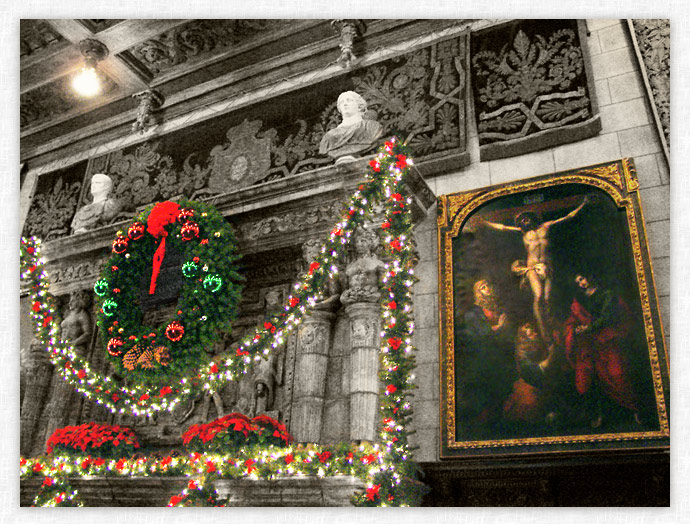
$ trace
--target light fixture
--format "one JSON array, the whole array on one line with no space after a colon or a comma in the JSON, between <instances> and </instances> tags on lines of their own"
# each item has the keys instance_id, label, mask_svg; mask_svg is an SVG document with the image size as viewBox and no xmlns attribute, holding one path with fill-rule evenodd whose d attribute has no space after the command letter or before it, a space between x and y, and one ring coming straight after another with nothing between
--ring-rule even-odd
<instances>
[{"instance_id":1,"label":"light fixture","mask_svg":"<svg viewBox=\"0 0 690 524\"><path fill-rule=\"evenodd\" d=\"M85 59L84 67L81 70L75 77L72 84L74 89L81 95L87 97L91 97L99 93L101 88L100 81L96 72L96 64L106 58L109 52L106 46L98 40L92 39L84 39L79 44L80 50Z\"/></svg>"}]
</instances>

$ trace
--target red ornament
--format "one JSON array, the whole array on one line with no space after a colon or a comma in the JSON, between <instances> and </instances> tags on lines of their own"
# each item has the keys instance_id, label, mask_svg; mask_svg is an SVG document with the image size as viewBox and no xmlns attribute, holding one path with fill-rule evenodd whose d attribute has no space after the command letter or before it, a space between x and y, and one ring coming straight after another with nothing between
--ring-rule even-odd
<instances>
[{"instance_id":1,"label":"red ornament","mask_svg":"<svg viewBox=\"0 0 690 524\"><path fill-rule=\"evenodd\" d=\"M113 402L117 402L119 399L120 398L118 394L114 393L113 395L112 393L112 398Z\"/></svg>"},{"instance_id":2,"label":"red ornament","mask_svg":"<svg viewBox=\"0 0 690 524\"><path fill-rule=\"evenodd\" d=\"M84 369L80 369L77 374L78 378L80 379L84 379L86 377L86 373Z\"/></svg>"},{"instance_id":3,"label":"red ornament","mask_svg":"<svg viewBox=\"0 0 690 524\"><path fill-rule=\"evenodd\" d=\"M386 387L386 392L387 394L391 394L397 391L397 387L394 385L391 384Z\"/></svg>"},{"instance_id":4,"label":"red ornament","mask_svg":"<svg viewBox=\"0 0 690 524\"><path fill-rule=\"evenodd\" d=\"M179 211L177 218L180 223L184 223L188 221L192 218L194 217L194 210L185 208L184 208Z\"/></svg>"},{"instance_id":5,"label":"red ornament","mask_svg":"<svg viewBox=\"0 0 690 524\"><path fill-rule=\"evenodd\" d=\"M392 301L388 303L388 307L393 310L397 309L397 305L395 301Z\"/></svg>"},{"instance_id":6,"label":"red ornament","mask_svg":"<svg viewBox=\"0 0 690 524\"><path fill-rule=\"evenodd\" d=\"M167 325L165 332L166 337L173 342L177 342L181 340L184 334L184 326L180 322L176 321L172 321L171 323Z\"/></svg>"},{"instance_id":7,"label":"red ornament","mask_svg":"<svg viewBox=\"0 0 690 524\"><path fill-rule=\"evenodd\" d=\"M399 193L392 193L390 197L391 200L399 202L402 201L402 195Z\"/></svg>"},{"instance_id":8,"label":"red ornament","mask_svg":"<svg viewBox=\"0 0 690 524\"><path fill-rule=\"evenodd\" d=\"M192 261L195 263L199 263L200 260L199 257L193 257Z\"/></svg>"},{"instance_id":9,"label":"red ornament","mask_svg":"<svg viewBox=\"0 0 690 524\"><path fill-rule=\"evenodd\" d=\"M381 229L387 229L391 227L391 225L389 221L387 221L383 223L381 227L383 228Z\"/></svg>"},{"instance_id":10,"label":"red ornament","mask_svg":"<svg viewBox=\"0 0 690 524\"><path fill-rule=\"evenodd\" d=\"M190 221L184 224L181 229L181 236L184 241L189 241L199 236L199 227L197 223Z\"/></svg>"},{"instance_id":11,"label":"red ornament","mask_svg":"<svg viewBox=\"0 0 690 524\"><path fill-rule=\"evenodd\" d=\"M113 291L113 293L117 294L121 292L122 291L118 288L114 288Z\"/></svg>"},{"instance_id":12,"label":"red ornament","mask_svg":"<svg viewBox=\"0 0 690 524\"><path fill-rule=\"evenodd\" d=\"M111 265L111 271L114 272L118 270L119 269L118 267L113 265L112 267Z\"/></svg>"},{"instance_id":13,"label":"red ornament","mask_svg":"<svg viewBox=\"0 0 690 524\"><path fill-rule=\"evenodd\" d=\"M115 337L108 340L108 344L106 347L108 353L115 357L122 355L122 351L119 349L124 343L120 337Z\"/></svg>"},{"instance_id":14,"label":"red ornament","mask_svg":"<svg viewBox=\"0 0 690 524\"><path fill-rule=\"evenodd\" d=\"M290 297L289 303L290 307L295 307L298 303L299 305L300 299L297 297L292 297L291 299Z\"/></svg>"},{"instance_id":15,"label":"red ornament","mask_svg":"<svg viewBox=\"0 0 690 524\"><path fill-rule=\"evenodd\" d=\"M122 254L127 250L128 244L128 238L123 236L118 236L112 243L112 251L117 254Z\"/></svg>"},{"instance_id":16,"label":"red ornament","mask_svg":"<svg viewBox=\"0 0 690 524\"><path fill-rule=\"evenodd\" d=\"M35 301L32 306L32 310L35 312L39 312L41 308L40 302L36 301Z\"/></svg>"},{"instance_id":17,"label":"red ornament","mask_svg":"<svg viewBox=\"0 0 690 524\"><path fill-rule=\"evenodd\" d=\"M145 225L141 222L134 222L128 229L128 236L130 240L137 240L141 238L144 234L145 230Z\"/></svg>"},{"instance_id":18,"label":"red ornament","mask_svg":"<svg viewBox=\"0 0 690 524\"><path fill-rule=\"evenodd\" d=\"M212 363L211 368L210 366L210 371L213 373L217 373L219 370L216 363Z\"/></svg>"}]
</instances>

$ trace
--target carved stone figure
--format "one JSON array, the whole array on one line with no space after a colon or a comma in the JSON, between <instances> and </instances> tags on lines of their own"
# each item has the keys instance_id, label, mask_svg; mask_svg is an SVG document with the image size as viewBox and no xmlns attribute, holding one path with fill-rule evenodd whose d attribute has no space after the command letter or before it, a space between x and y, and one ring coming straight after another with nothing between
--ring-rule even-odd
<instances>
[{"instance_id":1,"label":"carved stone figure","mask_svg":"<svg viewBox=\"0 0 690 524\"><path fill-rule=\"evenodd\" d=\"M370 441L375 440L378 408L378 356L377 337L373 335L379 331L379 309L378 305L385 265L374 253L379 241L377 233L373 230L360 228L354 238L357 257L346 269L347 288L341 297L341 302L347 306L345 310L350 322L350 439L355 442Z\"/></svg>"},{"instance_id":2,"label":"carved stone figure","mask_svg":"<svg viewBox=\"0 0 690 524\"><path fill-rule=\"evenodd\" d=\"M318 310L331 311L337 310L340 305L339 299L340 297L340 280L335 276L328 279L326 291L326 298L318 302L314 305L314 309ZM320 252L322 242L317 239L312 239L305 242L302 247L304 259L308 265L315 261Z\"/></svg>"},{"instance_id":3,"label":"carved stone figure","mask_svg":"<svg viewBox=\"0 0 690 524\"><path fill-rule=\"evenodd\" d=\"M382 133L383 129L380 123L374 120L363 118L367 108L367 103L359 94L353 91L347 91L338 96L337 107L343 119L339 125L325 134L320 143L320 152L336 159L336 163L346 162L354 160L353 154L364 152L372 148Z\"/></svg>"},{"instance_id":4,"label":"carved stone figure","mask_svg":"<svg viewBox=\"0 0 690 524\"><path fill-rule=\"evenodd\" d=\"M346 288L341 297L341 302L346 305L361 302L378 302L380 295L380 283L385 271L385 264L374 254L379 242L378 236L375 231L368 229L361 229L357 232L354 240L357 258L352 263L348 265L345 272Z\"/></svg>"},{"instance_id":5,"label":"carved stone figure","mask_svg":"<svg viewBox=\"0 0 690 524\"><path fill-rule=\"evenodd\" d=\"M68 309L61 324L61 338L67 341L72 345L79 356L85 357L92 334L92 324L89 314L86 309L88 298L87 291L75 291L70 294ZM65 425L70 406L76 398L70 385L58 375L55 379L50 401L46 409L48 416L47 430L45 437L49 438L56 429Z\"/></svg>"},{"instance_id":6,"label":"carved stone figure","mask_svg":"<svg viewBox=\"0 0 690 524\"><path fill-rule=\"evenodd\" d=\"M113 198L108 198L113 186L112 178L104 174L94 174L91 180L91 193L93 197L93 202L84 206L78 210L73 219L71 225L73 234L82 233L109 223L118 214L122 207L119 201Z\"/></svg>"},{"instance_id":7,"label":"carved stone figure","mask_svg":"<svg viewBox=\"0 0 690 524\"><path fill-rule=\"evenodd\" d=\"M21 405L20 424L20 452L26 456L30 455L36 446L34 442L40 427L40 418L50 387L52 371L52 366L44 347L35 337L29 346L28 365L26 372L26 391ZM43 451L38 445L39 451Z\"/></svg>"},{"instance_id":8,"label":"carved stone figure","mask_svg":"<svg viewBox=\"0 0 690 524\"><path fill-rule=\"evenodd\" d=\"M75 291L69 295L68 312L60 325L62 338L70 343L75 349L80 356L84 356L93 332L91 319L86 309L88 298L87 292L83 291Z\"/></svg>"}]
</instances>

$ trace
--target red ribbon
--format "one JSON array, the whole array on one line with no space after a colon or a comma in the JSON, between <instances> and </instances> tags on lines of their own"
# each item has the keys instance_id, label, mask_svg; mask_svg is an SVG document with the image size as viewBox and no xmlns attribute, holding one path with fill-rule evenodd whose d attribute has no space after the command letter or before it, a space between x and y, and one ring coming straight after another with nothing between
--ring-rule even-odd
<instances>
[{"instance_id":1,"label":"red ribbon","mask_svg":"<svg viewBox=\"0 0 690 524\"><path fill-rule=\"evenodd\" d=\"M165 246L168 233L164 228L168 225L176 221L179 213L179 205L173 202L165 201L157 204L150 213L147 222L147 230L155 239L162 239L153 257L153 265L149 293L151 295L155 293L156 283L165 254Z\"/></svg>"}]
</instances>

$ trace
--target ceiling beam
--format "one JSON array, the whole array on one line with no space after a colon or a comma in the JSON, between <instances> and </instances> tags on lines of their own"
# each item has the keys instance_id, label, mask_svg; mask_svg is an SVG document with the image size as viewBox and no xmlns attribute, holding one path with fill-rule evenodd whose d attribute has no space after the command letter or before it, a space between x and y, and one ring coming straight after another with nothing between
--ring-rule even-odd
<instances>
[{"instance_id":1,"label":"ceiling beam","mask_svg":"<svg viewBox=\"0 0 690 524\"><path fill-rule=\"evenodd\" d=\"M105 44L109 51L109 57L102 64L102 70L125 90L138 91L146 88L146 81L115 55L139 43L157 36L189 21L185 19L176 19L158 20L138 19L126 20L96 34L93 33L78 20L68 19L52 19L46 21L71 44L42 60L20 61L20 93L24 93L52 81L81 67L84 61L78 46L80 41L87 38L94 38Z\"/></svg>"}]
</instances>

